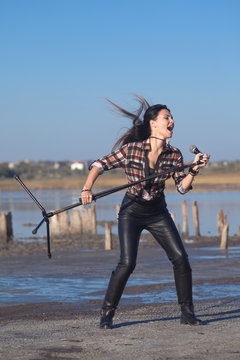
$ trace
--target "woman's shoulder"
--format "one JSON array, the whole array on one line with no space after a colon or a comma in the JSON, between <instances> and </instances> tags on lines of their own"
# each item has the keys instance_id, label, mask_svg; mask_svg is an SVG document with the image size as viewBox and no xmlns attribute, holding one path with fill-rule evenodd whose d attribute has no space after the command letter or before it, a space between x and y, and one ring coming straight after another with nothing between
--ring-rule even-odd
<instances>
[{"instance_id":1,"label":"woman's shoulder","mask_svg":"<svg viewBox=\"0 0 240 360\"><path fill-rule=\"evenodd\" d=\"M139 149L139 150L143 148L144 144L144 141L137 141L133 142L130 142L122 146L129 149Z\"/></svg>"},{"instance_id":2,"label":"woman's shoulder","mask_svg":"<svg viewBox=\"0 0 240 360\"><path fill-rule=\"evenodd\" d=\"M169 142L166 146L168 151L177 155L182 155L181 150L180 152L180 148L179 150L178 148L171 145L170 144Z\"/></svg>"}]
</instances>

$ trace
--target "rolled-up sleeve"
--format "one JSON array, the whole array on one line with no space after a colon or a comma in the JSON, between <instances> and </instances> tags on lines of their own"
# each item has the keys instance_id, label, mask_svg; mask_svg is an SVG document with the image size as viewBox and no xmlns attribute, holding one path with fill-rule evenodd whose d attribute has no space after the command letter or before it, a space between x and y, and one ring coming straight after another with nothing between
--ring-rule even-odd
<instances>
[{"instance_id":1,"label":"rolled-up sleeve","mask_svg":"<svg viewBox=\"0 0 240 360\"><path fill-rule=\"evenodd\" d=\"M100 171L100 175L101 174L105 171L107 171L116 168L124 167L125 163L126 155L127 144L121 147L117 150L111 153L110 154L92 162L89 167L89 171L94 166L98 167Z\"/></svg>"},{"instance_id":2,"label":"rolled-up sleeve","mask_svg":"<svg viewBox=\"0 0 240 360\"><path fill-rule=\"evenodd\" d=\"M192 189L192 186L186 190L184 189L182 185L182 181L186 176L185 172L182 170L180 171L175 171L173 175L173 178L175 182L176 187L178 192L183 195L188 192L188 191ZM183 158L181 153L180 153L178 158L177 159L177 167L181 167L183 164Z\"/></svg>"},{"instance_id":3,"label":"rolled-up sleeve","mask_svg":"<svg viewBox=\"0 0 240 360\"><path fill-rule=\"evenodd\" d=\"M104 171L104 170L101 164L96 160L89 165L89 170L93 169L91 168L95 166L98 167L98 168L100 172L101 175Z\"/></svg>"}]
</instances>

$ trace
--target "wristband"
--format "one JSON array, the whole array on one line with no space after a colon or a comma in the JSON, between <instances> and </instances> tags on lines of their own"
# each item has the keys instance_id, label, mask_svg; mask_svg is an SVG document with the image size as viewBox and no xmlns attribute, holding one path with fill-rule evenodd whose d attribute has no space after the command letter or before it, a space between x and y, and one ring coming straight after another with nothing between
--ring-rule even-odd
<instances>
[{"instance_id":1,"label":"wristband","mask_svg":"<svg viewBox=\"0 0 240 360\"><path fill-rule=\"evenodd\" d=\"M88 189L82 189L81 192L88 191L90 192L92 190Z\"/></svg>"},{"instance_id":2,"label":"wristband","mask_svg":"<svg viewBox=\"0 0 240 360\"><path fill-rule=\"evenodd\" d=\"M199 171L200 170L194 170L191 168L189 168L189 174L193 176L193 177L197 175L198 175Z\"/></svg>"}]
</instances>

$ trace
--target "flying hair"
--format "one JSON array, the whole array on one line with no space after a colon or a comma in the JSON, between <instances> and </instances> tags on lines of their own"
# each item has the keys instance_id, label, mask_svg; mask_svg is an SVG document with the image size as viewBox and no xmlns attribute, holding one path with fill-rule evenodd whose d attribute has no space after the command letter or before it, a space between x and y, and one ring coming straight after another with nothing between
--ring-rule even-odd
<instances>
[{"instance_id":1,"label":"flying hair","mask_svg":"<svg viewBox=\"0 0 240 360\"><path fill-rule=\"evenodd\" d=\"M149 102L143 97L134 93L133 95L139 104L138 108L135 112L131 112L121 107L113 102L107 98L105 98L114 108L119 114L132 120L132 127L119 138L114 145L112 151L122 145L132 142L138 142L142 141L146 139L150 136L151 132L150 125L150 120L155 120L159 112L163 109L169 110L166 105L157 104L157 105L150 106Z\"/></svg>"}]
</instances>

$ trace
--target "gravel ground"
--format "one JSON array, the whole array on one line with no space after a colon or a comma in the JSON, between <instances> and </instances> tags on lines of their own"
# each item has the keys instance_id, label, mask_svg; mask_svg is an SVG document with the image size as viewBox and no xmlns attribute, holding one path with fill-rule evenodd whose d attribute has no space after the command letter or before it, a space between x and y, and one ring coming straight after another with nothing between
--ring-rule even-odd
<instances>
[{"instance_id":1,"label":"gravel ground","mask_svg":"<svg viewBox=\"0 0 240 360\"><path fill-rule=\"evenodd\" d=\"M240 334L239 330L240 308L240 299L226 299L220 300L196 303L196 309L199 317L204 321L205 325L194 327L179 324L179 314L176 307L170 304L137 305L133 307L123 307L117 312L114 329L101 331L98 327L98 312L79 312L70 305L48 304L26 308L20 306L14 309L9 309L1 321L1 360L22 359L26 360L65 359L117 359L125 360L140 359L146 360L151 359L167 360L188 359L224 360L229 359L236 360L240 358ZM7 320L7 314L11 316Z\"/></svg>"},{"instance_id":2,"label":"gravel ground","mask_svg":"<svg viewBox=\"0 0 240 360\"><path fill-rule=\"evenodd\" d=\"M57 298L50 302L31 302L31 296L28 303L22 302L21 293L15 289L8 289L16 296L15 303L2 303L0 314L0 360L39 360L102 359L126 360L130 359L173 360L182 359L205 360L240 360L240 298L226 293L222 298L209 293L209 299L195 301L195 312L204 322L203 326L180 325L178 305L174 302L160 303L143 303L135 297L121 301L115 317L113 330L99 330L99 310L104 289L98 293L99 299L83 302L59 302ZM53 251L53 260L48 260L44 254L5 257L1 258L1 277L12 276L20 277L25 276L62 277L78 278L79 274L84 277L108 277L118 259L118 250L85 252L67 249ZM228 284L232 282L236 286L240 285L239 264L239 256L230 256L226 253L211 250L198 244L187 247L193 271L194 284L208 282L216 284ZM172 270L163 252L154 248L140 247L136 276L160 280L170 276ZM126 293L136 295L146 291L146 285L127 287ZM162 289L157 284L148 286L148 290L154 294Z\"/></svg>"}]
</instances>

